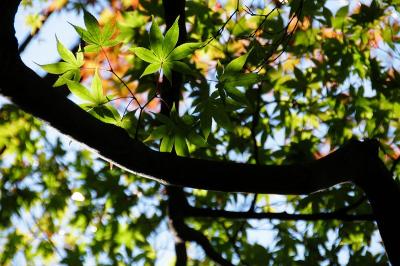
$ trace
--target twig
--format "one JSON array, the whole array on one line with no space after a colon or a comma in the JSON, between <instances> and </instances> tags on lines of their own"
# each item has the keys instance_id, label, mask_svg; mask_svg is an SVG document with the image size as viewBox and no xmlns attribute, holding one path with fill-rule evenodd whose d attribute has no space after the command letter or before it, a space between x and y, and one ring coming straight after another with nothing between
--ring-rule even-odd
<instances>
[{"instance_id":1,"label":"twig","mask_svg":"<svg viewBox=\"0 0 400 266\"><path fill-rule=\"evenodd\" d=\"M302 214L292 214L285 212L274 213L268 212L264 213L248 212L238 212L222 210L217 210L206 208L191 207L185 212L188 216L193 217L216 218L241 219L239 220L248 219L270 219L302 221L332 220L353 221L374 221L375 218L373 214L366 214L350 215L342 212L338 213L334 212L328 213Z\"/></svg>"},{"instance_id":2,"label":"twig","mask_svg":"<svg viewBox=\"0 0 400 266\"><path fill-rule=\"evenodd\" d=\"M113 68L109 59L106 52L105 51L103 47L101 47L103 53L105 57L110 69L109 70L123 85L129 91L132 96L132 97L136 102L139 106L141 106L140 103L134 94L129 87L121 77L119 77L118 73L117 75Z\"/></svg>"}]
</instances>

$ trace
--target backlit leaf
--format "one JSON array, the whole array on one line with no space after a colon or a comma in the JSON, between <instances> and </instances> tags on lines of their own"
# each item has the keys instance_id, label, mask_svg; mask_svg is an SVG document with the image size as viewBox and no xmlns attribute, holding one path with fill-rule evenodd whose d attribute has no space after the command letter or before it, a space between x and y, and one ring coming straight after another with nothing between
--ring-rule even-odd
<instances>
[{"instance_id":1,"label":"backlit leaf","mask_svg":"<svg viewBox=\"0 0 400 266\"><path fill-rule=\"evenodd\" d=\"M77 60L71 51L69 51L56 37L57 45L57 49L60 56L64 61L69 63L73 65L77 65L78 67Z\"/></svg>"},{"instance_id":2,"label":"backlit leaf","mask_svg":"<svg viewBox=\"0 0 400 266\"><path fill-rule=\"evenodd\" d=\"M161 152L171 152L173 148L174 142L174 137L172 136L164 136L161 142L160 149Z\"/></svg>"},{"instance_id":3,"label":"backlit leaf","mask_svg":"<svg viewBox=\"0 0 400 266\"><path fill-rule=\"evenodd\" d=\"M153 16L152 23L150 30L150 45L151 49L155 54L157 56L160 58L162 58L162 48L163 40L164 38L158 25L154 17Z\"/></svg>"},{"instance_id":4,"label":"backlit leaf","mask_svg":"<svg viewBox=\"0 0 400 266\"><path fill-rule=\"evenodd\" d=\"M85 10L84 11L84 20L85 26L88 32L91 36L93 40L98 41L100 40L101 33L100 31L99 24L96 18L91 14Z\"/></svg>"},{"instance_id":5,"label":"backlit leaf","mask_svg":"<svg viewBox=\"0 0 400 266\"><path fill-rule=\"evenodd\" d=\"M171 27L167 32L163 41L162 46L164 56L167 56L173 50L176 45L178 41L179 35L179 25L178 27L179 15Z\"/></svg>"},{"instance_id":6,"label":"backlit leaf","mask_svg":"<svg viewBox=\"0 0 400 266\"><path fill-rule=\"evenodd\" d=\"M70 64L69 64L65 62L60 62L56 63L48 64L44 65L40 65L41 68L47 72L53 74L61 74L66 72L69 70L73 69Z\"/></svg>"},{"instance_id":7,"label":"backlit leaf","mask_svg":"<svg viewBox=\"0 0 400 266\"><path fill-rule=\"evenodd\" d=\"M135 54L137 56L144 61L150 63L155 63L160 62L159 58L150 50L142 47L134 47L136 48L131 49Z\"/></svg>"},{"instance_id":8,"label":"backlit leaf","mask_svg":"<svg viewBox=\"0 0 400 266\"><path fill-rule=\"evenodd\" d=\"M251 52L251 49L250 51L243 55L231 61L225 68L225 73L228 73L237 72L243 69L243 67L247 59L247 58Z\"/></svg>"},{"instance_id":9,"label":"backlit leaf","mask_svg":"<svg viewBox=\"0 0 400 266\"><path fill-rule=\"evenodd\" d=\"M200 48L202 44L200 43L185 43L177 47L171 52L167 58L168 61L179 60L180 60L187 57L189 55L193 53L196 49Z\"/></svg>"},{"instance_id":10,"label":"backlit leaf","mask_svg":"<svg viewBox=\"0 0 400 266\"><path fill-rule=\"evenodd\" d=\"M88 89L84 86L78 82L74 81L67 81L67 85L70 90L74 95L82 100L87 101L93 103L95 102L95 100Z\"/></svg>"},{"instance_id":11,"label":"backlit leaf","mask_svg":"<svg viewBox=\"0 0 400 266\"><path fill-rule=\"evenodd\" d=\"M175 137L175 141L174 143L176 154L180 156L186 156L189 154L187 145L185 137L179 134L178 133Z\"/></svg>"},{"instance_id":12,"label":"backlit leaf","mask_svg":"<svg viewBox=\"0 0 400 266\"><path fill-rule=\"evenodd\" d=\"M159 71L161 66L160 63L153 63L149 65L148 65L140 77L140 78L146 75L148 75L156 72Z\"/></svg>"}]
</instances>

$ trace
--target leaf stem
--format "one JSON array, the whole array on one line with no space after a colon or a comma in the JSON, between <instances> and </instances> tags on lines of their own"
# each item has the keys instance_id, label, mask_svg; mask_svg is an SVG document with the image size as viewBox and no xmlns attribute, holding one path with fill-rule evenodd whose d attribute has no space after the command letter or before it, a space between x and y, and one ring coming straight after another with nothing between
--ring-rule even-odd
<instances>
[{"instance_id":1,"label":"leaf stem","mask_svg":"<svg viewBox=\"0 0 400 266\"><path fill-rule=\"evenodd\" d=\"M133 100L141 107L141 105L140 103L132 91L122 78L115 72L108 57L106 52L105 51L103 47L101 47L103 53L105 57L110 69L109 70L124 86L129 91L132 96Z\"/></svg>"}]
</instances>

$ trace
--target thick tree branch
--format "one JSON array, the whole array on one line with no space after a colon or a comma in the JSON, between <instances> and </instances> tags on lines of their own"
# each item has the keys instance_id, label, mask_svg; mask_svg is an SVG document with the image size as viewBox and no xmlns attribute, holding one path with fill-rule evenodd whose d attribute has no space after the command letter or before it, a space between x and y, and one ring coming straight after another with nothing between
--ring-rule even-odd
<instances>
[{"instance_id":1,"label":"thick tree branch","mask_svg":"<svg viewBox=\"0 0 400 266\"><path fill-rule=\"evenodd\" d=\"M22 63L17 52L17 44L12 26L13 18L9 3L15 3L19 1L6 1L1 3L2 26L0 32L2 43L0 58L3 63L1 67L1 93L9 97L24 110L45 121L58 130L91 148L107 161L111 161L129 171L158 181L164 184L230 192L249 192L283 194L305 194L330 187L342 182L348 182L364 172L363 158L370 156L362 151L363 142L353 141L331 154L317 161L287 165L254 165L229 162L221 162L180 157L175 155L153 151L140 142L130 138L124 130L115 126L103 123L87 113L46 83L37 75ZM190 178L186 177L190 172Z\"/></svg>"},{"instance_id":2,"label":"thick tree branch","mask_svg":"<svg viewBox=\"0 0 400 266\"><path fill-rule=\"evenodd\" d=\"M378 156L378 151L379 143L375 142L376 143L370 143L369 147L364 147L368 149L367 153L371 155L366 158L365 167L365 174L355 179L355 183L361 187L365 192L371 205L382 238L390 261L392 265L399 266L400 264L400 258L399 254L400 248L400 233L398 216L400 212L400 188L398 183L394 180L392 175Z\"/></svg>"},{"instance_id":3,"label":"thick tree branch","mask_svg":"<svg viewBox=\"0 0 400 266\"><path fill-rule=\"evenodd\" d=\"M187 259L186 241L181 236L179 232L179 225L184 223L184 218L180 210L173 205L178 203L168 195L168 222L170 230L174 236L176 260L175 265L178 266L187 266ZM170 190L174 188L167 188L167 193L169 194L174 193Z\"/></svg>"},{"instance_id":4,"label":"thick tree branch","mask_svg":"<svg viewBox=\"0 0 400 266\"><path fill-rule=\"evenodd\" d=\"M62 95L57 89L50 86L31 70L22 63L17 52L17 44L12 26L13 20L10 10L9 5L18 1L1 2L2 26L0 30L0 35L2 40L1 59L3 63L1 67L1 93L9 97L24 110L46 121L56 129L93 149L103 158L130 171L165 184L213 190L232 192L250 192L284 194L305 194L330 187L339 183L349 181L355 176L354 169L362 168L360 159L368 155L359 152L362 142L354 141L328 156L317 161L282 166L266 165L255 165L227 162L220 162L180 157L175 155L157 152L150 149L141 142L131 139L123 129L97 120ZM187 172L191 177L187 179Z\"/></svg>"}]
</instances>

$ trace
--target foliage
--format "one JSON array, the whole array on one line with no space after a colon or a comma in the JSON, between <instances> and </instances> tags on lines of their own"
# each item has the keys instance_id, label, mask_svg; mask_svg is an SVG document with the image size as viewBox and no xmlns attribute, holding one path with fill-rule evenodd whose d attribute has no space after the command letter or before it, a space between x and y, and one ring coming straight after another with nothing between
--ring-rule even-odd
<instances>
[{"instance_id":1,"label":"foliage","mask_svg":"<svg viewBox=\"0 0 400 266\"><path fill-rule=\"evenodd\" d=\"M385 152L387 166L400 155L400 136L399 11L400 1L351 1L341 6L323 1L293 0L284 5L279 1L241 2L187 1L186 20L189 42L177 46L179 35L178 18L163 36L164 22L161 1L110 1L97 17L73 2L61 4L61 10L83 11L85 28L73 26L86 46L71 51L57 40L60 62L40 66L46 71L57 76L55 87L67 86L78 104L98 119L125 128L132 137L143 141L153 149L196 158L238 161L261 164L283 164L320 158L353 137L379 139ZM97 159L84 150L71 148L69 143L56 137L48 127L12 106L4 104L0 113L0 146L2 152L0 159L0 264L19 264L17 255L34 264L53 264L152 265L161 252L157 246L159 233L167 230L167 216L163 188L154 182L128 174ZM204 233L218 252L236 264L261 265L302 265L345 264L348 256L348 265L380 265L387 262L374 224L370 222L342 222L334 220L310 222L298 221L254 221L236 222L224 219L188 219L187 223ZM257 195L255 210L269 212L285 211L305 214L331 212L350 205L362 197L362 192L351 185L345 184L307 196L293 196ZM188 199L194 206L248 211L254 195L222 193L187 189ZM180 108L174 106L169 117L158 112L161 99L160 88L164 75L171 83L173 71L184 75ZM190 255L191 265L210 265L210 261L199 252ZM34 33L43 23L38 14L28 19ZM357 214L370 212L368 204L364 202L349 213ZM96 1L88 1L88 5L98 6ZM264 232L255 238L256 229ZM164 265L172 262L163 260L158 262Z\"/></svg>"}]
</instances>

